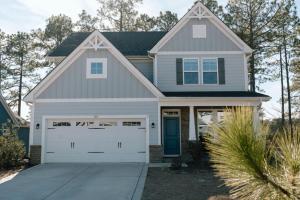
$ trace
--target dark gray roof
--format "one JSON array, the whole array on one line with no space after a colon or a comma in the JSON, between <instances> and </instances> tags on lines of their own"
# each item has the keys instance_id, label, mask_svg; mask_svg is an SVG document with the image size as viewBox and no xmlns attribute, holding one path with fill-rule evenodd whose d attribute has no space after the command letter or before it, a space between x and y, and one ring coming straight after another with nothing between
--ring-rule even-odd
<instances>
[{"instance_id":1,"label":"dark gray roof","mask_svg":"<svg viewBox=\"0 0 300 200\"><path fill-rule=\"evenodd\" d=\"M101 32L121 53L126 56L143 56L148 54L148 53L156 44L167 32ZM79 45L92 33L90 32L74 32L66 39L62 43L62 44L49 53L48 56L52 57L63 56L67 56Z\"/></svg>"},{"instance_id":2,"label":"dark gray roof","mask_svg":"<svg viewBox=\"0 0 300 200\"><path fill-rule=\"evenodd\" d=\"M269 98L269 96L268 95L260 94L262 93L243 91L223 91L221 92L163 92L164 95L168 97L262 97Z\"/></svg>"}]
</instances>

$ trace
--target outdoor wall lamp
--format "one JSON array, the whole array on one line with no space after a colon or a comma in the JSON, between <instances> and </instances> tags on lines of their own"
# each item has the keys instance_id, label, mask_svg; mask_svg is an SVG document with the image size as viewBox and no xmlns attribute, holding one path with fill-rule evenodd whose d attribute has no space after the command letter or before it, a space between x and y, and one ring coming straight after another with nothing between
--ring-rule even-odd
<instances>
[{"instance_id":1,"label":"outdoor wall lamp","mask_svg":"<svg viewBox=\"0 0 300 200\"><path fill-rule=\"evenodd\" d=\"M40 128L40 124L38 122L36 125L36 129L39 129Z\"/></svg>"},{"instance_id":2,"label":"outdoor wall lamp","mask_svg":"<svg viewBox=\"0 0 300 200\"><path fill-rule=\"evenodd\" d=\"M155 123L153 122L152 121L151 128L155 128Z\"/></svg>"}]
</instances>

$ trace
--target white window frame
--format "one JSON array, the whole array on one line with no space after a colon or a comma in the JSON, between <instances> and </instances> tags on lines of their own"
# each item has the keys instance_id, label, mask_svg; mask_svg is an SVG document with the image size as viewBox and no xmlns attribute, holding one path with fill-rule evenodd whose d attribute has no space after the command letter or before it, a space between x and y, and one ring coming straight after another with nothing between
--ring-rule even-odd
<instances>
[{"instance_id":1,"label":"white window frame","mask_svg":"<svg viewBox=\"0 0 300 200\"><path fill-rule=\"evenodd\" d=\"M193 25L192 27L193 31L192 29L193 38L198 39L196 38L202 39L200 38L205 39L207 36L207 26L203 24L198 24L200 25Z\"/></svg>"},{"instance_id":2,"label":"white window frame","mask_svg":"<svg viewBox=\"0 0 300 200\"><path fill-rule=\"evenodd\" d=\"M107 59L105 58L88 58L87 60L86 73L86 77L89 79L106 79L107 77ZM103 73L101 74L91 74L91 64L94 63L102 63L103 69Z\"/></svg>"},{"instance_id":3,"label":"white window frame","mask_svg":"<svg viewBox=\"0 0 300 200\"><path fill-rule=\"evenodd\" d=\"M184 69L182 69L183 73L182 72L183 79L183 85L199 85L200 81L200 65L199 58L183 58L182 68ZM185 77L184 79L185 72L197 72L198 74L198 83L188 84L185 83ZM198 68L198 70L196 71L185 71L184 65L185 61L186 60L197 60Z\"/></svg>"},{"instance_id":4,"label":"white window frame","mask_svg":"<svg viewBox=\"0 0 300 200\"><path fill-rule=\"evenodd\" d=\"M219 85L219 75L218 70L219 72L218 67L219 69L218 62L218 58L216 57L205 57L201 59L201 81L203 85ZM208 60L206 59L212 59L216 60L216 67L217 79L217 83L211 83L213 84L205 83L204 82L204 72L213 72L211 71L204 71L204 60Z\"/></svg>"}]
</instances>

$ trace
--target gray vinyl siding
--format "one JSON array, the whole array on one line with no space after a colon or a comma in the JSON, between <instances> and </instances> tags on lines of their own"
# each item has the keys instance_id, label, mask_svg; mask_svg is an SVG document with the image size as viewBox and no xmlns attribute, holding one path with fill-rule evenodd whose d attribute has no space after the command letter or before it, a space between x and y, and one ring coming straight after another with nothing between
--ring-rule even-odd
<instances>
[{"instance_id":1,"label":"gray vinyl siding","mask_svg":"<svg viewBox=\"0 0 300 200\"><path fill-rule=\"evenodd\" d=\"M238 51L241 49L226 36L213 24L207 19L190 19L182 28L182 29L177 32L159 51ZM193 25L206 25L207 33L207 38L193 38Z\"/></svg>"},{"instance_id":2,"label":"gray vinyl siding","mask_svg":"<svg viewBox=\"0 0 300 200\"><path fill-rule=\"evenodd\" d=\"M152 59L142 60L138 60L130 59L129 61L141 72L142 72L143 75L149 80L153 83L153 63Z\"/></svg>"},{"instance_id":3,"label":"gray vinyl siding","mask_svg":"<svg viewBox=\"0 0 300 200\"><path fill-rule=\"evenodd\" d=\"M78 58L41 94L38 98L44 99L59 98L144 98L155 97L133 74L126 69L120 61L107 50L87 50ZM86 76L87 58L107 58L107 79L87 79Z\"/></svg>"},{"instance_id":4,"label":"gray vinyl siding","mask_svg":"<svg viewBox=\"0 0 300 200\"><path fill-rule=\"evenodd\" d=\"M69 115L74 116L78 115L82 116L89 115L148 115L150 127L149 128L149 140L150 144L156 145L158 142L158 131L157 127L158 121L158 102L133 102L113 103L109 102L105 103L98 103L92 102L94 103L35 103L34 124L39 123L41 128L33 130L33 145L41 145L41 140L42 128L44 125L42 121L43 116L50 116L48 115L57 116L67 116ZM155 128L151 128L151 123L155 123Z\"/></svg>"},{"instance_id":5,"label":"gray vinyl siding","mask_svg":"<svg viewBox=\"0 0 300 200\"><path fill-rule=\"evenodd\" d=\"M244 56L243 54L231 55L225 54L227 55L184 55L186 56L178 55L158 55L157 59L158 65L158 88L162 91L245 91L245 81ZM199 78L201 83L197 85L177 85L176 78L176 58L198 58L200 61L200 74ZM219 57L225 59L225 85L205 85L201 84L202 80L201 74L202 70L202 59L206 57L206 58Z\"/></svg>"}]
</instances>

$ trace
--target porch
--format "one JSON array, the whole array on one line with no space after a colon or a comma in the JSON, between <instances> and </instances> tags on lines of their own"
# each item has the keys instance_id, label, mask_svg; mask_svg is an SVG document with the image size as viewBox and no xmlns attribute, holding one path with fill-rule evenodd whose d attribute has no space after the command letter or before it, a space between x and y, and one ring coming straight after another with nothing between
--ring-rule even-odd
<instances>
[{"instance_id":1,"label":"porch","mask_svg":"<svg viewBox=\"0 0 300 200\"><path fill-rule=\"evenodd\" d=\"M209 126L213 123L222 121L224 117L224 110L238 106L249 106L254 108L254 120L258 122L259 118L258 107L261 106L262 101L267 100L267 98L262 98L254 97L250 98L238 97L215 97L191 98L187 97L181 98L176 97L172 98L161 99L159 107L159 122L158 126L159 134L158 132L159 138L158 145L154 145L150 146L150 162L161 162L169 158L181 156L183 157L187 156L194 155L194 147L200 148L204 137L209 133Z\"/></svg>"}]
</instances>

